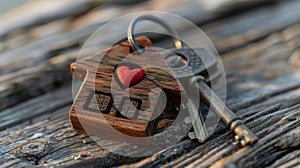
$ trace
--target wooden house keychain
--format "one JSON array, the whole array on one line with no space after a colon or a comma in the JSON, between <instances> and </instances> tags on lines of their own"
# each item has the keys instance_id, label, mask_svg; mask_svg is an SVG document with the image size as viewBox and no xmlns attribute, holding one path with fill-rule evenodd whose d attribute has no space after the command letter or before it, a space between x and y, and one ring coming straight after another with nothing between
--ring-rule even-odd
<instances>
[{"instance_id":1,"label":"wooden house keychain","mask_svg":"<svg viewBox=\"0 0 300 168\"><path fill-rule=\"evenodd\" d=\"M197 101L189 96L187 87L196 87L203 103L207 104L213 111L235 135L235 139L242 146L251 145L255 143L258 139L244 124L221 100L210 88L207 82L209 82L205 69L215 66L217 62L216 58L210 55L211 53L202 48L194 49L184 47L176 30L163 20L151 15L142 15L133 20L128 29L128 40L115 45L100 54L91 56L72 64L71 67L75 79L83 80L83 83L76 97L72 107L69 113L71 123L73 128L83 131L89 130L92 134L114 139L119 137L110 131L112 127L119 132L126 135L136 137L146 137L152 135L155 131L157 123L157 117L164 107L162 96L165 92L168 101L181 104L187 108L189 119L185 120L187 124L192 124L194 131L189 133L189 137L204 143L208 136L201 112ZM153 21L161 25L170 32L175 43L176 49L172 50L172 54L166 53L162 53L155 49L147 36L134 37L134 28L137 22L147 20ZM182 85L182 81L188 81L188 86ZM205 66L202 59L203 58L207 59ZM206 55L200 58L198 53ZM153 69L153 65L161 67ZM102 60L98 62L100 56Z\"/></svg>"}]
</instances>

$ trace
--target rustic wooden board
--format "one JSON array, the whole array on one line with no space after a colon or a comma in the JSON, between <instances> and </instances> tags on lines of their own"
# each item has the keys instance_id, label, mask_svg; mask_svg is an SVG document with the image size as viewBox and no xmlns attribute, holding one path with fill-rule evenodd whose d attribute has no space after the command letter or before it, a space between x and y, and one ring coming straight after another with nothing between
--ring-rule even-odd
<instances>
[{"instance_id":1,"label":"rustic wooden board","mask_svg":"<svg viewBox=\"0 0 300 168\"><path fill-rule=\"evenodd\" d=\"M0 159L1 167L42 166L112 167L110 166L129 165L124 167L150 166L175 167L204 167L215 166L228 167L232 166L241 167L290 167L299 165L299 140L300 134L299 130L300 98L299 60L300 30L298 10L292 10L298 7L300 1L285 1L279 3L275 8L267 5L259 10L251 10L246 13L208 23L215 17L207 16L199 24L206 23L204 28L222 53L222 58L226 70L228 86L228 95L227 104L245 119L246 123L261 139L257 144L250 148L242 148L233 144L232 135L221 123L214 133L204 144L185 139L172 147L147 158L130 158L114 154L100 147L85 134L73 130L70 126L67 113L71 105L71 86L68 82L71 78L68 68L69 64L74 61L78 50L78 45L95 29L90 29L92 25L104 21L98 20L85 27L83 22L71 33L63 26L52 34L60 34L54 37L43 35L33 39L23 36L23 41L17 44L21 50L11 51L15 42L0 41L3 46L1 53L1 99L8 102L1 104L0 123ZM112 150L123 146L104 139L100 139L96 142ZM200 18L192 11L185 13L184 6L176 11L180 13L189 15L193 18ZM153 9L157 2L151 6L152 0L148 3L139 4L141 9ZM69 19L61 18L56 24L62 25L70 23ZM193 37L192 30L188 32L186 27L182 27L181 32L185 31L187 36ZM168 10L176 10L177 3L173 6L162 8ZM48 29L51 25L45 24L39 30ZM86 53L93 53L98 50L92 47ZM104 13L94 12L94 17ZM31 33L31 30L25 30L23 34ZM27 54L22 59L16 56ZM253 21L262 24L251 24ZM27 42L28 46L22 47ZM121 7L115 7L112 11Z\"/></svg>"},{"instance_id":2,"label":"rustic wooden board","mask_svg":"<svg viewBox=\"0 0 300 168\"><path fill-rule=\"evenodd\" d=\"M291 52L286 52L286 47L278 47L278 43L281 39L274 43L272 36L263 41L252 46L230 53L224 57L224 64L226 65L229 79L237 76L240 80L234 79L229 80L229 92L232 95L240 95L239 100L245 95L253 95L251 100L251 96L247 96L248 101L252 102L252 106L245 107L241 101L242 106L238 105L230 105L236 109L238 114L242 116L246 119L246 123L262 140L252 148L240 148L232 143L232 135L222 126L217 130L216 134L205 143L201 144L189 140L185 140L170 149L143 161L139 162L132 166L150 165L155 166L161 165L170 166L196 165L205 167L214 164L233 164L243 166L249 166L253 167L265 165L272 165L275 160L282 157L284 158L289 157L289 159L278 160L274 166L284 164L293 164L293 162L289 163L289 161L300 156L297 155L290 155L289 152L294 151L299 144L297 138L299 135L298 127L299 127L299 92L299 84L292 86L288 82L284 83L280 83L280 89L284 89L287 91L278 93L278 89L272 89L272 84L276 84L278 80L284 81L293 80L297 82L296 78L299 74L296 68L288 63L286 58L291 55ZM66 142L74 142L74 144L69 144L53 153L44 156L37 164L46 164L47 158L56 160L49 164L80 165L89 165L93 164L100 166L108 162L105 156L97 157L90 156L79 158L87 162L74 161L75 154L79 153L83 150L92 154L97 154L95 146L87 150L73 146L80 145L78 137L87 135L77 133L71 130L65 116L65 120L59 117L49 120L54 123L49 123L55 134L64 135ZM268 91L261 93L252 88L257 81L252 76L259 75L255 70L249 71L248 67L243 68L244 61L233 61L242 59L251 60L257 63L254 57L262 57L258 67L264 69L270 60L281 60L262 73L269 72L266 74L274 73L260 82L268 83ZM12 129L20 131L6 131L1 133L19 132L19 136L13 135L9 137L15 137L14 143L9 147L9 141L2 140L2 146L7 148L1 150L9 154L11 161L6 163L12 164L27 164L22 161L17 162L11 158L19 155L18 152L12 153L6 152L15 147L16 139L22 140L28 129L32 133L27 136L32 137L34 133L42 132L44 131L32 131L33 128L39 129L43 123L38 123L34 125L27 123L28 126L16 127ZM251 78L254 83L248 83L248 89L244 82L242 77L247 78L243 73L247 73ZM272 70L280 68L287 69L285 74L278 74ZM259 101L255 101L257 96L268 97ZM111 158L117 160L121 157L111 154ZM244 53L247 57L241 56L239 51L245 51ZM66 115L67 109L61 111L61 115ZM270 48L277 49L277 52L270 52ZM236 72L234 67L239 67L240 72ZM64 153L65 150L72 150L75 152L70 152ZM281 41L280 45L286 45L285 41ZM69 138L65 132L67 129L70 135ZM131 162L127 161L115 163L117 164ZM290 137L288 142L283 137ZM61 128L56 124L62 124ZM230 102L235 96L229 99ZM260 54L263 52L269 54ZM50 144L49 148L54 145ZM159 157L164 154L163 158ZM92 143L92 146L97 145ZM85 138L90 141L88 137ZM96 147L100 150L102 148Z\"/></svg>"}]
</instances>

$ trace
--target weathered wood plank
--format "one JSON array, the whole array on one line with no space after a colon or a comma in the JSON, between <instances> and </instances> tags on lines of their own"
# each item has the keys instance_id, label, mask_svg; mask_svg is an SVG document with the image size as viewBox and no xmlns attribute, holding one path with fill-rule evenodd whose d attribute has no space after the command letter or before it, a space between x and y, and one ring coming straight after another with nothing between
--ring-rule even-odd
<instances>
[{"instance_id":1,"label":"weathered wood plank","mask_svg":"<svg viewBox=\"0 0 300 168\"><path fill-rule=\"evenodd\" d=\"M83 28L75 29L70 32L64 32L62 27L52 33L45 36L43 30L50 29L56 25L66 25L69 19L62 19L57 22L47 24L38 27L27 33L28 34L35 34L38 32L43 32L35 38L31 40L32 36L27 37L28 39L23 41L23 43L17 44L18 47L1 53L0 62L1 66L0 70L2 74L8 73L2 79L2 89L1 91L2 97L6 97L10 96L10 98L2 102L2 109L9 106L16 104L27 99L28 98L43 94L47 91L56 87L52 84L63 82L62 80L70 79L68 75L60 74L61 71L54 70L50 70L50 75L48 68L52 68L53 65L45 63L45 60L65 52L69 52L69 50L75 50L72 51L70 60L74 60L76 55L79 51L78 44L89 36L94 30L89 28L89 26L84 26ZM43 81L44 86L40 86L34 89L39 90L27 93L25 88L32 86L33 89L36 85L32 85L38 81ZM97 46L90 47L84 52L86 55L97 51ZM102 25L109 18L104 18L100 22ZM155 7L158 5L151 1L149 5ZM165 7L161 7L162 10L170 9L166 4ZM69 60L65 65L65 69L68 69ZM186 4L186 8L188 8L193 4ZM142 5L141 5L140 10L146 8ZM16 96L16 93L24 95L22 96ZM86 23L93 26L94 22L90 23ZM173 6L175 11L179 8ZM104 37L100 38L104 40ZM192 16L191 12L190 16Z\"/></svg>"},{"instance_id":2,"label":"weathered wood plank","mask_svg":"<svg viewBox=\"0 0 300 168\"><path fill-rule=\"evenodd\" d=\"M275 167L280 168L291 167L295 167L299 166L300 162L299 163L300 155L300 151L298 150L296 150L292 152L287 154L283 157L275 162L275 163L268 167L273 168L277 168ZM298 137L294 137L292 138L296 138Z\"/></svg>"},{"instance_id":3,"label":"weathered wood plank","mask_svg":"<svg viewBox=\"0 0 300 168\"><path fill-rule=\"evenodd\" d=\"M41 1L33 1L24 5L18 9L17 8L14 12L10 12L0 17L2 23L0 27L0 39L18 29L24 29L58 19L63 17L74 16L83 13L91 8L92 5L90 0L78 1L74 2L69 0L64 1L54 0L56 1L46 0Z\"/></svg>"},{"instance_id":4,"label":"weathered wood plank","mask_svg":"<svg viewBox=\"0 0 300 168\"><path fill-rule=\"evenodd\" d=\"M211 22L204 22L200 20L194 20L189 16L183 16L188 19L189 19L199 26L209 38L215 46L219 53L224 53L243 47L247 46L249 44L254 43L263 39L275 32L280 32L286 28L296 24L300 22L300 15L297 10L300 5L300 1L283 1L281 2L276 2L276 3L261 7L257 9L244 12L237 15L226 17L220 20L215 20ZM179 29L182 36L185 41L191 42L196 41L201 43L201 39L198 39L199 36L192 35L200 31L191 29L192 30L187 31L184 29ZM165 42L163 42L158 45L163 46ZM175 13L177 14L182 15L181 13Z\"/></svg>"},{"instance_id":5,"label":"weathered wood plank","mask_svg":"<svg viewBox=\"0 0 300 168\"><path fill-rule=\"evenodd\" d=\"M275 94L279 88L267 89L261 95L268 95L266 99L256 102L254 97L247 101L252 102L252 106L241 106L236 102L237 113L246 119L246 123L262 140L252 148L242 148L232 144L232 135L221 124L217 131L208 141L203 144L186 140L171 148L142 161L130 166L130 167L141 166L164 166L168 167L181 166L200 166L207 167L213 164L218 165L237 165L238 167L245 166L264 166L271 165L273 161L284 156L298 147L296 139L291 138L290 143L284 143L282 137L289 136L300 136L295 132L299 127L299 120L300 109L298 104L300 97L300 91L298 87L291 87L288 82L286 84L280 83L281 88L290 88L289 92L280 92L280 94ZM28 164L51 165L88 165L103 166L109 162L119 160L120 156L106 152L94 143L84 134L78 133L70 128L66 116L63 118L58 115L54 115L52 119L44 122L40 120L35 124L28 125L24 127L14 127L17 131L1 131L2 137L10 137L1 141L2 153L6 153L3 159L8 161L12 157L16 157L22 161L10 163L15 165ZM247 79L243 73L245 73L250 76L254 76L258 74L256 70L249 70L249 66L243 66L245 61L253 60L258 57L262 60L257 66L263 74L272 71L267 68L262 68L269 65L270 60L274 60L271 68L288 69L285 74L276 73L267 78L259 78L254 83L259 81L259 79L269 86L276 83L278 79L287 81L291 78L296 81L300 80L295 77L299 76L296 68L288 64L286 59L291 52L286 52L286 47L278 47L278 43L283 46L286 43L280 38L276 40L280 40L274 43L274 38L270 37L254 46L250 46L234 52L229 53L224 58L224 63L229 76L234 77L234 76L245 77L240 80L229 80L229 84L243 87L230 87L229 93L237 93L241 95L246 95L250 92L254 95L259 94L251 84L244 86L242 80ZM24 136L30 139L34 134L42 132L47 137L54 137L54 143L47 143L52 151L45 155L41 158L36 156L28 160L28 156L24 157L15 147L25 142ZM91 152L87 157L81 157L82 161L74 160L75 155L83 151ZM117 165L125 163L136 162L129 159L122 158L122 162L116 162ZM105 145L109 145L109 141L101 140L100 144ZM83 140L89 141L88 145L82 144ZM12 136L7 136L10 132L17 132ZM239 66L239 72L233 71ZM273 52L274 49L282 51ZM255 80L251 78L247 82ZM232 95L229 101L235 97ZM263 157L266 160L259 160ZM231 103L231 107L236 106ZM256 157L261 157L257 161ZM231 62L235 63L234 67ZM240 54L244 50L244 54ZM14 143L10 143L11 139ZM275 144L276 148L272 148Z\"/></svg>"},{"instance_id":6,"label":"weathered wood plank","mask_svg":"<svg viewBox=\"0 0 300 168\"><path fill-rule=\"evenodd\" d=\"M293 40L288 40L277 34L250 46L227 54L223 58L224 63L228 77L229 92L230 96L228 100L230 107L235 109L239 115L244 117L247 125L261 138L260 142L251 148L247 148L241 149L234 145L228 142L229 134L219 130L210 140L189 153L166 164L167 159L161 158L156 159L148 158L136 164L131 165L130 167L151 165L152 166L164 165L166 167L181 167L185 166L192 167L196 166L201 167L218 166L225 167L230 166L245 167L259 167L271 165L273 162L291 152L299 147L298 140L295 136L298 136L300 107L298 105L300 101L299 71L296 66L292 66L288 63L288 59L297 47L297 45L289 45L296 42L298 35L294 36ZM283 137L292 136L288 141ZM290 165L297 164L295 161L291 161ZM297 160L297 156L291 158ZM268 65L272 62L272 67ZM283 163L276 165L277 167ZM290 33L295 35L296 33Z\"/></svg>"},{"instance_id":7,"label":"weathered wood plank","mask_svg":"<svg viewBox=\"0 0 300 168\"><path fill-rule=\"evenodd\" d=\"M0 76L1 85L0 96L3 100L0 104L0 110L10 106L17 104L30 98L44 94L62 85L71 81L71 74L69 71L69 66L74 60L75 62L75 57L71 55L61 55L63 56L56 57L42 62L42 63L35 66L19 70L15 72Z\"/></svg>"},{"instance_id":8,"label":"weathered wood plank","mask_svg":"<svg viewBox=\"0 0 300 168\"><path fill-rule=\"evenodd\" d=\"M270 164L277 159L294 150L299 146L297 137L298 135L300 109L298 103L295 105L291 105L291 107L280 109L282 110L274 109L261 111L260 116L256 116L255 119L251 119L251 114L246 119L246 123L261 139L258 143L252 147L241 148L238 146L233 144L228 132L224 133L224 127L223 131L219 132L206 142L195 148L192 144L188 147L189 153L185 154L179 154L183 151L175 152L173 154L181 157L171 160L171 162L166 158L156 157L158 159L148 158L136 164L127 167L145 166L148 165L155 166L164 165L164 167L181 167L185 166L192 167L208 167L213 165L224 167L232 165L239 167L262 167ZM257 113L256 109L252 109L246 113ZM271 105L259 106L265 109ZM291 136L288 142L284 137ZM283 102L283 98L276 102L278 103ZM289 102L289 100L284 100L284 102ZM300 98L298 93L298 99ZM176 151L176 148L172 149Z\"/></svg>"},{"instance_id":9,"label":"weathered wood plank","mask_svg":"<svg viewBox=\"0 0 300 168\"><path fill-rule=\"evenodd\" d=\"M290 26L300 22L300 12L296 9L299 9L300 5L300 1L284 1L268 6L262 7L255 10L249 11L239 15L226 18L207 25L202 28L208 34L210 38L217 47L220 52L227 52L234 49L244 46L251 42L255 42L263 38L264 38L272 33L280 31Z\"/></svg>"},{"instance_id":10,"label":"weathered wood plank","mask_svg":"<svg viewBox=\"0 0 300 168\"><path fill-rule=\"evenodd\" d=\"M35 118L25 123L18 125L13 128L0 133L2 137L0 143L1 143L0 152L6 154L1 156L0 162L3 167L9 166L34 165L55 166L66 166L71 165L75 166L92 165L105 166L107 167L118 164L125 163L134 161L136 159L131 159L111 153L108 151L97 146L95 142L85 134L72 130L68 121L68 111L71 104L64 108L53 111L50 113L45 109L42 110L44 115ZM101 144L116 150L117 146L108 140L101 140L100 138ZM37 145L37 148L41 148L41 150L36 151L30 150L30 145ZM77 157L81 153L85 153L83 157Z\"/></svg>"},{"instance_id":11,"label":"weathered wood plank","mask_svg":"<svg viewBox=\"0 0 300 168\"><path fill-rule=\"evenodd\" d=\"M157 2L159 0L155 0L145 4L139 4L135 6L127 8L117 7L112 7L103 11L95 11L83 16L77 20L62 19L54 23L40 26L30 31L26 31L15 37L12 41L16 42L23 41L23 42L15 46L21 46L2 53L0 59L1 71L2 73L12 71L14 67L9 67L14 61L23 62L30 60L28 64L27 63L17 68L28 66L53 56L59 51L71 48L77 48L83 42L99 27L114 17L109 14L113 12L115 17L123 15L129 12L150 10L148 8L158 8L158 3L160 10L177 14L190 20L197 24L201 24L218 18L222 14L216 14L212 11L208 11L197 2L177 2L170 6L170 2L168 1L162 4ZM298 21L297 14L292 12L289 23L281 21L286 17L272 17L274 19L266 24L260 25L257 27L253 28L251 24L244 26L239 25L247 16L250 21L257 18L255 14L257 12L250 12L252 13L238 16L232 21L229 19L209 25L203 30L208 30L209 37L216 43L221 52L223 49L219 46L224 46L223 44L229 44L228 37L234 34L240 34L245 33L250 29L260 34L262 30L269 33L276 29L268 29L268 27L274 28L274 23L280 23L277 27L283 28ZM297 2L286 2L279 5L279 9L275 12L279 15L285 11L291 10L300 3ZM99 36L99 42L106 42L115 41L115 38L120 38L118 33ZM226 36L220 36L226 27L215 30L216 24L225 25L223 24L235 25L235 29L227 30L228 31ZM269 13L273 12L272 7L268 6L258 11L263 11L261 20L271 17ZM241 38L238 40L233 40L236 44L231 45L234 48L239 47L241 43L246 44L252 41L245 38ZM47 35L41 35L50 30L55 24L58 27L57 34ZM180 32L184 32L188 27L184 25L173 23L176 28ZM62 25L74 25L63 28ZM129 20L125 20L124 23L128 24ZM254 39L259 38L253 35ZM19 39L22 37L26 39L21 40ZM94 18L99 16L99 20ZM3 42L3 46L8 45ZM33 39L31 38L37 36L38 37ZM40 36L35 34L40 33ZM117 11L124 11L122 12L115 12ZM124 25L121 22L120 25ZM277 31L280 28L276 28ZM213 37L219 37L216 39Z\"/></svg>"},{"instance_id":12,"label":"weathered wood plank","mask_svg":"<svg viewBox=\"0 0 300 168\"><path fill-rule=\"evenodd\" d=\"M69 86L58 89L58 90L55 91L29 100L25 102L2 111L1 110L0 117L0 130L2 130L19 124L23 122L44 114L48 113L52 113L52 111L64 106L72 103L72 100L71 87Z\"/></svg>"},{"instance_id":13,"label":"weathered wood plank","mask_svg":"<svg viewBox=\"0 0 300 168\"><path fill-rule=\"evenodd\" d=\"M300 41L299 24L265 38L274 31L279 31L289 25L297 23L297 15L290 18L278 17L260 26L253 28L251 23L245 27L239 26L232 32L226 31L222 34L223 29L213 28L214 24L208 24L207 29L211 29L216 38L220 43L219 49L224 52L223 59L228 77L229 91L228 104L241 116L245 119L248 126L263 139L252 148L241 148L236 145L232 144L232 136L221 123L214 135L206 142L202 144L186 139L174 146L128 167L142 166L146 167L151 166L177 167L184 166L198 166L208 167L213 165L220 166L255 167L268 166L272 167L297 165L299 157L299 139L300 89L299 68L296 63ZM10 105L19 103L32 97L36 98L5 110L0 113L0 121L4 121L0 128L5 130L0 131L0 162L3 167L36 165L43 166L59 166L104 167L114 166L136 162L144 158L130 158L114 154L100 147L85 134L72 130L68 121L67 112L70 107L65 105L70 104L70 92L63 88L57 91L57 98L48 93L43 96L35 97L57 88L48 89L56 82L63 84L71 79L68 68L70 62L74 61L79 43L88 35L87 27L65 34L62 29L58 30L61 34L52 38L61 41L55 44L51 42L46 52L42 51L48 45L46 36L41 37L41 43L37 43L42 53L25 56L14 66L10 62L4 63L6 67L13 66L5 76L0 76L1 85L3 89L1 98L6 99L6 93L12 94L11 100L18 100ZM239 38L233 43L223 47L229 36L242 37L252 27L259 35L249 39ZM230 24L239 25L240 20L250 17L255 20L255 14L237 16L231 23L231 18L215 22L216 25ZM99 139L97 143L115 150L123 144L115 144L107 140ZM21 86L21 93L30 96L23 99L11 86L13 82ZM279 7L278 11L284 11L298 5L298 1L286 1L291 6L284 8ZM28 94L27 90L31 85L44 91L43 93L36 92ZM268 27L281 20L288 19L288 22L281 22L273 27ZM18 53L29 52L32 48L18 50ZM36 86L36 82L46 80L46 84ZM70 52L75 55L69 56L59 54ZM37 56L29 63L22 61ZM262 16L269 18L270 14L262 12ZM49 101L45 108L40 103ZM28 146L39 149L36 153ZM290 56L296 55L292 63ZM180 30L185 31L188 29L184 26ZM32 68L22 68L38 64ZM194 15L193 10L186 14ZM31 107L26 110L20 110L24 107ZM70 21L63 20L60 25ZM84 34L76 35L80 30ZM247 47L242 47L250 43L254 43ZM237 48L241 48L232 52L227 52ZM28 81L28 85L22 84L24 81ZM17 55L11 54L6 59ZM190 31L187 36L193 36ZM43 60L54 57L48 61ZM13 116L19 116L15 120ZM93 48L91 52L97 51ZM239 41L243 42L240 46Z\"/></svg>"}]
</instances>

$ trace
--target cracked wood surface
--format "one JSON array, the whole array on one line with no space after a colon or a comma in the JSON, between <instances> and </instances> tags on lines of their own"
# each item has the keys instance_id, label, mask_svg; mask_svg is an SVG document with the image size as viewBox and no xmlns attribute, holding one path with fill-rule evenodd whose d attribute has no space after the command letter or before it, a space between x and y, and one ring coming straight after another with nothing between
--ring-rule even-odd
<instances>
[{"instance_id":1,"label":"cracked wood surface","mask_svg":"<svg viewBox=\"0 0 300 168\"><path fill-rule=\"evenodd\" d=\"M38 23L30 29L22 27L20 32L14 30L12 34L7 34L1 42L0 59L1 63L0 90L0 122L0 159L1 167L46 166L109 167L113 166L134 167L234 167L291 167L299 165L300 155L299 149L300 125L300 78L299 63L300 27L299 10L294 10L299 7L300 1L281 1L271 5L266 5L235 15L218 19L222 15L208 14L203 18L197 17L201 12L195 10L185 11L193 6L193 2L183 4L182 8L176 7L183 2L177 2L172 5L159 5L155 0L129 7L114 5L102 11L98 10L101 5L86 8L87 12L77 11L68 12L61 17L54 17L54 21L50 20L46 23ZM186 139L171 147L146 158L132 158L118 155L110 152L106 149L116 150L123 146L104 139L96 139L96 143L86 134L71 129L68 117L68 111L72 102L71 77L69 70L69 64L75 60L81 44L97 27L114 17L133 11L141 11L147 9L156 9L176 12L192 20L203 28L221 53L227 76L228 90L227 104L240 116L245 120L247 126L261 138L259 142L252 147L241 148L233 143L233 135L227 130L223 124L219 124L213 135L203 144ZM179 29L187 39L193 39L193 31L181 25L177 25ZM83 52L88 55L98 51L94 45ZM114 12L113 16L107 14L103 16L107 12ZM159 44L165 45L164 38Z\"/></svg>"}]
</instances>

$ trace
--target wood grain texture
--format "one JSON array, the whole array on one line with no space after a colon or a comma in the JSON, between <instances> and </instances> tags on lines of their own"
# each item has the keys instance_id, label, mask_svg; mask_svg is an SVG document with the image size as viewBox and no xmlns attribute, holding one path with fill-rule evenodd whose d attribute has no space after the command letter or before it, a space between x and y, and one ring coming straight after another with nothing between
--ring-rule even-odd
<instances>
[{"instance_id":1,"label":"wood grain texture","mask_svg":"<svg viewBox=\"0 0 300 168\"><path fill-rule=\"evenodd\" d=\"M95 6L94 10L87 9L79 17L74 15L81 13L74 10L69 13L67 18L62 15L53 20L49 19L46 23L33 25L28 28L20 27L18 31L11 31L0 41L1 99L1 108L0 117L3 122L0 126L0 159L1 167L21 167L25 166L40 167L109 167L122 165L126 167L218 167L295 167L299 165L299 105L300 99L299 60L300 30L298 9L299 1L290 0L277 2L273 5L267 5L231 16L206 12L190 1L170 1L158 1L154 0L128 7L112 5L104 11L101 5ZM95 142L85 134L72 129L68 120L68 111L71 106L71 92L69 64L75 61L80 46L90 34L101 25L110 19L131 11L151 10L155 9L174 12L192 20L199 25L205 24L203 28L222 54L222 58L226 70L228 86L228 95L227 104L236 111L238 115L245 119L246 123L262 140L252 148L241 148L233 144L232 135L221 123L213 135L203 144L186 139L171 147L146 158L133 158L117 155L103 148L114 150L123 146L104 139L99 139ZM190 39L195 39L193 31L181 24L180 32ZM84 54L88 55L98 52L100 42L85 49ZM167 46L171 44L163 39L156 38L163 43L158 46ZM170 125L173 120L169 120L167 115L163 122ZM111 36L104 36L103 40L116 40ZM237 8L228 8L233 11Z\"/></svg>"},{"instance_id":2,"label":"wood grain texture","mask_svg":"<svg viewBox=\"0 0 300 168\"><path fill-rule=\"evenodd\" d=\"M148 158L135 164L123 167L145 167L149 166L176 167L228 167L232 166L239 167L261 167L268 166L272 167L285 166L290 167L298 165L299 155L293 155L299 146L298 143L299 117L299 87L299 71L296 67L288 63L288 59L297 47L290 48L285 45L297 42L294 38L285 42L284 37L274 34L260 42L256 43L252 45L224 55L223 59L228 78L229 94L228 103L230 107L236 110L238 115L245 119L247 125L260 137L260 141L252 147L244 148L240 148L234 144L225 128L221 126L209 140L195 149L191 141L188 149L182 149L177 152L175 146L172 152L167 151L155 157ZM268 66L270 62L273 62L272 66ZM184 152L189 151L187 154L180 154ZM251 68L255 65L255 69ZM162 155L166 157L158 157ZM278 158L282 158L277 161Z\"/></svg>"}]
</instances>

